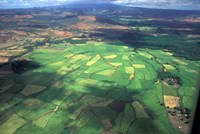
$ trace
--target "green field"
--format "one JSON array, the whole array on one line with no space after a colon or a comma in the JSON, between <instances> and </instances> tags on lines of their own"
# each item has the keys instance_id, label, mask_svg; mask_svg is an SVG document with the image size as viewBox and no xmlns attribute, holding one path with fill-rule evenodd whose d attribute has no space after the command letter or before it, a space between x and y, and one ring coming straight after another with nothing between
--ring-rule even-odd
<instances>
[{"instance_id":1,"label":"green field","mask_svg":"<svg viewBox=\"0 0 200 134\"><path fill-rule=\"evenodd\" d=\"M165 57L168 53L161 50L139 49L134 51L128 47L121 47L118 45L102 43L102 45L90 44L91 45L66 46L64 50L56 50L52 48L44 49L46 48L37 49L28 54L27 58L39 63L40 67L22 74L15 74L15 76L8 76L1 79L1 88L5 92L0 95L0 99L4 100L1 106L1 132L6 133L26 133L27 130L32 130L28 133L75 133L86 134L100 133L104 131L127 133L145 133L139 126L143 122L144 127L153 133L179 133L179 131L171 125L167 118L162 116L166 114L165 108L159 104L163 102L162 95L169 95L174 96L181 95L182 107L192 108L192 99L195 95L195 86L197 74L190 77L190 82L186 82L188 78L182 75L190 76L192 70L197 70L197 66L199 66L199 62L183 60L172 55ZM166 85L162 86L162 81L158 81L157 72L163 68L172 73L182 78L182 85L178 90ZM121 101L124 105L118 106L116 101ZM11 123L18 122L16 125L11 127ZM175 67L171 67L175 65L179 67L179 71ZM58 126L54 130L52 126ZM9 116L5 113L10 111ZM112 52L108 51L112 48ZM96 49L91 49L95 46ZM124 58L125 54L128 57ZM98 51L103 49L105 51ZM165 65L166 60L168 64ZM130 80L130 74L132 77Z\"/></svg>"}]
</instances>

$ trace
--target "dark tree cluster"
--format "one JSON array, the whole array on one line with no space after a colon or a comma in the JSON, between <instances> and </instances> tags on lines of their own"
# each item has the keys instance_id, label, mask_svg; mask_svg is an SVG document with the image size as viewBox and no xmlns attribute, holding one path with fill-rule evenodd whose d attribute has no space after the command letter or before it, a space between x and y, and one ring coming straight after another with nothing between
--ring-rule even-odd
<instances>
[{"instance_id":1,"label":"dark tree cluster","mask_svg":"<svg viewBox=\"0 0 200 134\"><path fill-rule=\"evenodd\" d=\"M182 85L182 81L181 81L180 77L172 73L168 72L159 72L158 75L158 79L163 80L161 81L165 81L170 85L176 85L174 84Z\"/></svg>"},{"instance_id":2,"label":"dark tree cluster","mask_svg":"<svg viewBox=\"0 0 200 134\"><path fill-rule=\"evenodd\" d=\"M21 60L16 60L12 62L12 71L15 73L21 73L27 70L28 70L39 67L39 64L30 60L26 59L19 59Z\"/></svg>"}]
</instances>

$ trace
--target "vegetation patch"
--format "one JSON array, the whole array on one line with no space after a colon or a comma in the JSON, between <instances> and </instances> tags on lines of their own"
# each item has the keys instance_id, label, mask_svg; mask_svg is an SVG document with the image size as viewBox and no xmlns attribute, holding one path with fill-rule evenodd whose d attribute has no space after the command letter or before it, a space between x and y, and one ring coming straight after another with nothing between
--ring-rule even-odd
<instances>
[{"instance_id":1,"label":"vegetation patch","mask_svg":"<svg viewBox=\"0 0 200 134\"><path fill-rule=\"evenodd\" d=\"M88 103L90 104L88 105L95 106L107 106L114 100L104 98L102 97L97 97Z\"/></svg>"},{"instance_id":2,"label":"vegetation patch","mask_svg":"<svg viewBox=\"0 0 200 134\"><path fill-rule=\"evenodd\" d=\"M91 66L97 62L101 57L100 55L96 55L92 60L86 63L87 66Z\"/></svg>"},{"instance_id":3,"label":"vegetation patch","mask_svg":"<svg viewBox=\"0 0 200 134\"><path fill-rule=\"evenodd\" d=\"M172 87L177 89L178 88L182 85L182 81L179 76L178 76L175 74L168 72L159 72L158 74L158 78L166 83Z\"/></svg>"},{"instance_id":4,"label":"vegetation patch","mask_svg":"<svg viewBox=\"0 0 200 134\"><path fill-rule=\"evenodd\" d=\"M110 56L106 56L103 58L108 59L113 59L117 57L117 55L108 55Z\"/></svg>"},{"instance_id":5,"label":"vegetation patch","mask_svg":"<svg viewBox=\"0 0 200 134\"><path fill-rule=\"evenodd\" d=\"M96 74L108 76L112 76L115 71L116 70L104 70L99 72Z\"/></svg>"},{"instance_id":6,"label":"vegetation patch","mask_svg":"<svg viewBox=\"0 0 200 134\"><path fill-rule=\"evenodd\" d=\"M136 119L134 110L133 109L129 104L126 104L122 119L120 128L120 132L123 133L127 133L129 129L130 126L135 119Z\"/></svg>"},{"instance_id":7,"label":"vegetation patch","mask_svg":"<svg viewBox=\"0 0 200 134\"><path fill-rule=\"evenodd\" d=\"M108 64L110 64L115 67L118 67L122 65L122 63L119 63L111 62Z\"/></svg>"},{"instance_id":8,"label":"vegetation patch","mask_svg":"<svg viewBox=\"0 0 200 134\"><path fill-rule=\"evenodd\" d=\"M138 69L143 68L145 68L145 65L143 64L132 64L133 67Z\"/></svg>"},{"instance_id":9,"label":"vegetation patch","mask_svg":"<svg viewBox=\"0 0 200 134\"><path fill-rule=\"evenodd\" d=\"M21 73L28 70L40 67L40 65L36 62L33 61L29 59L22 59L24 58L20 59L20 58L12 62L12 68L13 72L17 73Z\"/></svg>"},{"instance_id":10,"label":"vegetation patch","mask_svg":"<svg viewBox=\"0 0 200 134\"><path fill-rule=\"evenodd\" d=\"M28 85L21 91L21 95L22 94L26 96L29 96L33 94L38 93L46 89L47 88L43 86L33 85Z\"/></svg>"},{"instance_id":11,"label":"vegetation patch","mask_svg":"<svg viewBox=\"0 0 200 134\"><path fill-rule=\"evenodd\" d=\"M168 70L175 70L175 68L171 65L167 64L163 64L164 68L166 68Z\"/></svg>"},{"instance_id":12,"label":"vegetation patch","mask_svg":"<svg viewBox=\"0 0 200 134\"><path fill-rule=\"evenodd\" d=\"M134 101L132 104L133 107L137 118L149 118L148 114L146 113L143 107L138 101Z\"/></svg>"},{"instance_id":13,"label":"vegetation patch","mask_svg":"<svg viewBox=\"0 0 200 134\"><path fill-rule=\"evenodd\" d=\"M139 52L139 54L145 57L150 59L155 57L153 57L153 56L145 52Z\"/></svg>"},{"instance_id":14,"label":"vegetation patch","mask_svg":"<svg viewBox=\"0 0 200 134\"><path fill-rule=\"evenodd\" d=\"M11 134L15 133L15 131L26 123L26 121L22 118L15 114L13 114L4 124L0 126L1 133L7 134Z\"/></svg>"}]
</instances>

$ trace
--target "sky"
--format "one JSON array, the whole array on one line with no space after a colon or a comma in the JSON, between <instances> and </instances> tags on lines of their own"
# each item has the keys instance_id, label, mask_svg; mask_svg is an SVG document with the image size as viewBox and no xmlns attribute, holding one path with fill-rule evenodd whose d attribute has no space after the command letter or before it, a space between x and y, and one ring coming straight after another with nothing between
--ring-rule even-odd
<instances>
[{"instance_id":1,"label":"sky","mask_svg":"<svg viewBox=\"0 0 200 134\"><path fill-rule=\"evenodd\" d=\"M52 6L57 5L61 5L68 4L68 3L81 1L83 2L85 1L90 2L94 2L107 3L111 3L121 5L137 7L141 7L156 8L163 8L182 9L196 9L200 10L200 0L0 0L0 8L22 8L37 7Z\"/></svg>"},{"instance_id":2,"label":"sky","mask_svg":"<svg viewBox=\"0 0 200 134\"><path fill-rule=\"evenodd\" d=\"M181 9L199 9L200 11L200 0L114 0L114 3L118 4L122 4L130 6L148 7L162 8L166 8Z\"/></svg>"}]
</instances>

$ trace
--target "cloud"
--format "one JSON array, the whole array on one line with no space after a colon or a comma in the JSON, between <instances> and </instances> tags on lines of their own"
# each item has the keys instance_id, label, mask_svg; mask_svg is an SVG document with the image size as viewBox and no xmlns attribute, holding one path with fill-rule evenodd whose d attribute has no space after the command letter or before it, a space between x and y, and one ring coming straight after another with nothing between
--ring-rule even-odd
<instances>
[{"instance_id":1,"label":"cloud","mask_svg":"<svg viewBox=\"0 0 200 134\"><path fill-rule=\"evenodd\" d=\"M105 2L112 3L120 5L130 6L139 7L144 7L163 8L169 8L182 9L180 8L187 9L199 9L200 11L200 0L0 0L0 8L12 8L31 7L36 7L49 6L66 4L70 2L75 2L79 1L88 2Z\"/></svg>"},{"instance_id":2,"label":"cloud","mask_svg":"<svg viewBox=\"0 0 200 134\"><path fill-rule=\"evenodd\" d=\"M50 6L59 5L66 4L66 3L78 1L79 0L0 0L0 8L23 8L38 7Z\"/></svg>"},{"instance_id":3,"label":"cloud","mask_svg":"<svg viewBox=\"0 0 200 134\"><path fill-rule=\"evenodd\" d=\"M133 6L148 7L166 8L189 8L187 9L192 8L190 9L194 8L196 9L199 8L200 10L200 0L113 0L115 1L111 0L113 1L113 3L121 5Z\"/></svg>"}]
</instances>

